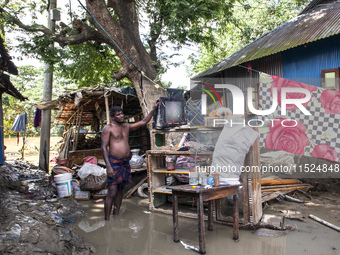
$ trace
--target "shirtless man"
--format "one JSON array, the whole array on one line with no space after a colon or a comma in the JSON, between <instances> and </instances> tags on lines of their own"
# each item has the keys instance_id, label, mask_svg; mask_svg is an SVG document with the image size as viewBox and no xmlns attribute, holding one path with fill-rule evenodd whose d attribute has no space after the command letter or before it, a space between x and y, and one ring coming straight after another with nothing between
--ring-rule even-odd
<instances>
[{"instance_id":1,"label":"shirtless man","mask_svg":"<svg viewBox=\"0 0 340 255\"><path fill-rule=\"evenodd\" d=\"M109 220L113 203L114 207L113 214L118 216L122 200L122 192L126 183L131 181L131 171L129 163L131 156L129 144L128 145L129 132L146 125L151 119L158 105L158 99L155 103L153 108L145 118L138 122L130 124L124 122L124 114L122 110L119 106L115 106L110 109L110 115L113 121L112 123L105 126L101 136L101 147L107 171L108 193L104 203L105 220Z\"/></svg>"}]
</instances>

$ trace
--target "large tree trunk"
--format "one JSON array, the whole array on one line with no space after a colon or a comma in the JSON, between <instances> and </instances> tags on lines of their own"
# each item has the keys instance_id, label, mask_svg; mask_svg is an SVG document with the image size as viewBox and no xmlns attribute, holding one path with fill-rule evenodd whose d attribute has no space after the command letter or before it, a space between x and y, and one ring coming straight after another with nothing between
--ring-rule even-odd
<instances>
[{"instance_id":1,"label":"large tree trunk","mask_svg":"<svg viewBox=\"0 0 340 255\"><path fill-rule=\"evenodd\" d=\"M87 7L97 21L114 41L113 43L93 19L89 17L90 21L98 30L104 39L103 40L115 50L121 61L122 67L119 71L112 75L112 77L118 80L127 77L133 84L138 96L144 116L151 110L156 99L161 96L166 96L166 90L158 85L141 76L141 70L153 81L156 77L157 73L156 68L152 65L152 61L150 56L146 50L140 38L139 31L139 25L135 7L135 0L110 0L108 5L113 8L119 19L119 24L114 20L108 10L104 0L87 0ZM129 60L123 55L125 54L129 59ZM119 50L121 49L124 53L124 54ZM141 83L141 78L143 82Z\"/></svg>"}]
</instances>

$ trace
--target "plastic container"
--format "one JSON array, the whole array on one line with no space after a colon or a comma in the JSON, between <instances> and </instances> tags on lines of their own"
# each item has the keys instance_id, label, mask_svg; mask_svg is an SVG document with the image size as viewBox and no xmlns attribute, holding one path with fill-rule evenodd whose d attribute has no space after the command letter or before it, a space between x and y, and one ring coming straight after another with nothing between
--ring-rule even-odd
<instances>
[{"instance_id":1,"label":"plastic container","mask_svg":"<svg viewBox=\"0 0 340 255\"><path fill-rule=\"evenodd\" d=\"M219 187L220 185L219 174L217 173L215 173L213 174L214 178L214 185L212 186L216 187Z\"/></svg>"},{"instance_id":2,"label":"plastic container","mask_svg":"<svg viewBox=\"0 0 340 255\"><path fill-rule=\"evenodd\" d=\"M56 183L58 196L61 197L67 197L72 195L72 174L70 173L65 173L63 174L58 174L54 176L54 180Z\"/></svg>"},{"instance_id":3,"label":"plastic container","mask_svg":"<svg viewBox=\"0 0 340 255\"><path fill-rule=\"evenodd\" d=\"M192 169L190 170L189 171L189 185L198 185L198 174L196 170Z\"/></svg>"},{"instance_id":4,"label":"plastic container","mask_svg":"<svg viewBox=\"0 0 340 255\"><path fill-rule=\"evenodd\" d=\"M85 191L77 190L74 192L74 196L76 200L88 200L90 199L90 195L91 195L90 191Z\"/></svg>"},{"instance_id":5,"label":"plastic container","mask_svg":"<svg viewBox=\"0 0 340 255\"><path fill-rule=\"evenodd\" d=\"M208 182L208 185L214 186L214 177L211 173L208 177L207 184Z\"/></svg>"}]
</instances>

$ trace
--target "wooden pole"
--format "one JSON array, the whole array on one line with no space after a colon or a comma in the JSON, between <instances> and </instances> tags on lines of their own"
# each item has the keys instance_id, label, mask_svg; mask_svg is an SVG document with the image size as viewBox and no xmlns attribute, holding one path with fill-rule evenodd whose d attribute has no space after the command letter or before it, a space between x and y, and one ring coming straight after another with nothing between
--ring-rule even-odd
<instances>
[{"instance_id":1,"label":"wooden pole","mask_svg":"<svg viewBox=\"0 0 340 255\"><path fill-rule=\"evenodd\" d=\"M130 198L135 191L146 181L147 177L144 178L131 189L128 193L125 198Z\"/></svg>"},{"instance_id":2,"label":"wooden pole","mask_svg":"<svg viewBox=\"0 0 340 255\"><path fill-rule=\"evenodd\" d=\"M41 113L41 133L40 138L39 161L39 167L45 171L45 172L49 172L49 165L50 143L51 117L51 109L44 109ZM53 64L45 64L45 71L43 91L42 100L43 102L50 101L52 98L53 76ZM48 27L53 34L55 31L55 21L56 20L52 19L51 11L57 7L57 0L50 0L49 3L50 3L48 13ZM53 42L49 47L54 47Z\"/></svg>"},{"instance_id":3,"label":"wooden pole","mask_svg":"<svg viewBox=\"0 0 340 255\"><path fill-rule=\"evenodd\" d=\"M107 125L110 124L110 118L109 107L108 96L105 92L104 99L105 97L105 101L106 113Z\"/></svg>"},{"instance_id":4,"label":"wooden pole","mask_svg":"<svg viewBox=\"0 0 340 255\"><path fill-rule=\"evenodd\" d=\"M74 145L73 151L76 151L77 146L78 142L80 129L82 118L83 111L83 107L82 105L81 110L79 118L79 122L77 124L77 130L76 139Z\"/></svg>"},{"instance_id":5,"label":"wooden pole","mask_svg":"<svg viewBox=\"0 0 340 255\"><path fill-rule=\"evenodd\" d=\"M24 160L24 155L25 141L25 133L23 133L23 140L22 153L22 160Z\"/></svg>"}]
</instances>

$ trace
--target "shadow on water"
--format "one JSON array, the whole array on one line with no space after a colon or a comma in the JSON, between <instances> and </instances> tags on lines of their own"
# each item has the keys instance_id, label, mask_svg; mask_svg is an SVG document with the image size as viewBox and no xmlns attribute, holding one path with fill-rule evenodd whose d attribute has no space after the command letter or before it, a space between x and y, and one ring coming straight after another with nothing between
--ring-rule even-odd
<instances>
[{"instance_id":1,"label":"shadow on water","mask_svg":"<svg viewBox=\"0 0 340 255\"><path fill-rule=\"evenodd\" d=\"M198 254L192 250L198 247L198 237L197 220L179 217L179 228L180 242L177 243L173 242L172 231L172 216L148 211L147 199L134 198L123 200L120 216L111 216L110 221L103 221L103 204L94 204L93 200L87 201L80 201L86 208L86 216L79 222L75 225L75 231L98 249L96 254L127 254L131 255L138 254L164 255L177 254ZM273 255L296 254L336 254L340 251L339 238L339 233L335 231L316 224L312 222L288 221L292 225L296 226L297 230L288 232L287 235L275 237L261 236L256 235L250 230L240 230L240 242L235 242L232 238L232 227L219 224L214 224L214 231L208 231L206 227L206 246L207 254L250 254Z\"/></svg>"}]
</instances>

